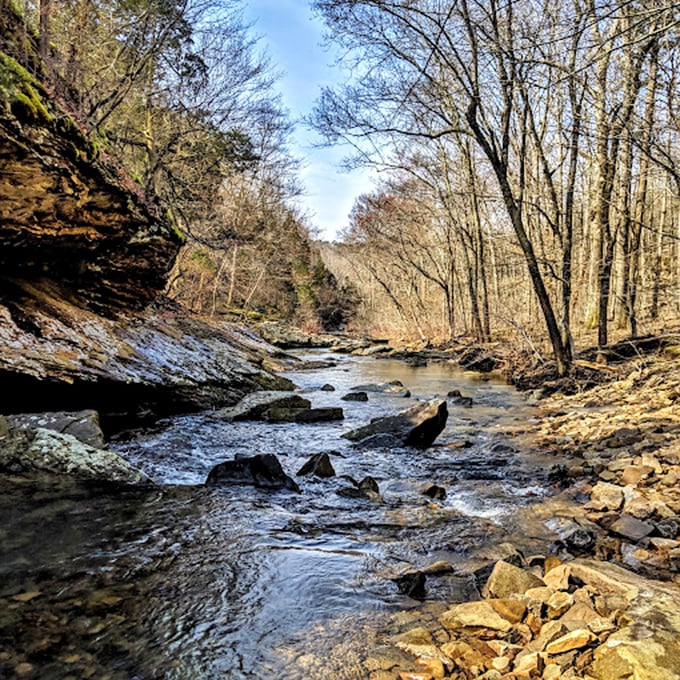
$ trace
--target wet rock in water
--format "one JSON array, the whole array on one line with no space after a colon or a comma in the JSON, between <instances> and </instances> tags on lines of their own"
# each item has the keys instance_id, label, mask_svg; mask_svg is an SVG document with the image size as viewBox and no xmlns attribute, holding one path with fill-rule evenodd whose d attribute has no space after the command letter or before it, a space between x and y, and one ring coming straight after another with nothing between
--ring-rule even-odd
<instances>
[{"instance_id":1,"label":"wet rock in water","mask_svg":"<svg viewBox=\"0 0 680 680\"><path fill-rule=\"evenodd\" d=\"M492 445L490 450L495 453L512 453L516 451L514 447L505 443L501 442L497 442ZM496 459L503 462L504 465L508 462L501 459Z\"/></svg>"},{"instance_id":2,"label":"wet rock in water","mask_svg":"<svg viewBox=\"0 0 680 680\"><path fill-rule=\"evenodd\" d=\"M426 448L431 445L444 428L448 417L448 413L446 401L432 400L414 406L395 415L376 419L367 425L341 435L351 441L363 443L368 437L379 434L386 434L397 438L400 445Z\"/></svg>"},{"instance_id":3,"label":"wet rock in water","mask_svg":"<svg viewBox=\"0 0 680 680\"><path fill-rule=\"evenodd\" d=\"M368 449L391 449L398 448L403 445L401 439L394 435L390 434L373 434L355 443L358 446Z\"/></svg>"},{"instance_id":4,"label":"wet rock in water","mask_svg":"<svg viewBox=\"0 0 680 680\"><path fill-rule=\"evenodd\" d=\"M260 488L275 489L289 489L299 493L300 489L296 482L285 473L277 457L273 454L258 454L252 457L238 456L233 460L221 463L212 468L206 480L206 485L246 484Z\"/></svg>"},{"instance_id":5,"label":"wet rock in water","mask_svg":"<svg viewBox=\"0 0 680 680\"><path fill-rule=\"evenodd\" d=\"M152 480L141 470L133 466L117 453L91 446L70 435L43 428L29 429L18 427L8 427L4 438L0 439L0 470L16 473L44 472L66 476L82 481L107 482L121 484L151 484Z\"/></svg>"},{"instance_id":6,"label":"wet rock in water","mask_svg":"<svg viewBox=\"0 0 680 680\"><path fill-rule=\"evenodd\" d=\"M326 391L330 392L335 391L335 387L333 385L326 383L319 389L322 391Z\"/></svg>"},{"instance_id":7,"label":"wet rock in water","mask_svg":"<svg viewBox=\"0 0 680 680\"><path fill-rule=\"evenodd\" d=\"M311 408L297 408L275 407L266 410L262 415L262 419L268 422L282 422L305 423L321 422L341 420L345 417L342 408L337 407Z\"/></svg>"},{"instance_id":8,"label":"wet rock in water","mask_svg":"<svg viewBox=\"0 0 680 680\"><path fill-rule=\"evenodd\" d=\"M369 476L364 477L357 487L364 492L372 492L378 494L379 492L379 486L375 479Z\"/></svg>"},{"instance_id":9,"label":"wet rock in water","mask_svg":"<svg viewBox=\"0 0 680 680\"><path fill-rule=\"evenodd\" d=\"M433 499L441 500L446 498L446 490L442 487L433 483L431 483L426 485L422 491L422 494L427 496Z\"/></svg>"},{"instance_id":10,"label":"wet rock in water","mask_svg":"<svg viewBox=\"0 0 680 680\"><path fill-rule=\"evenodd\" d=\"M469 448L473 446L473 442L466 440L457 440L445 443L439 445L453 450Z\"/></svg>"},{"instance_id":11,"label":"wet rock in water","mask_svg":"<svg viewBox=\"0 0 680 680\"><path fill-rule=\"evenodd\" d=\"M372 383L356 386L351 388L351 392L368 392L386 394L393 396L409 397L411 394L409 390L404 387L403 383L397 379L388 383Z\"/></svg>"},{"instance_id":12,"label":"wet rock in water","mask_svg":"<svg viewBox=\"0 0 680 680\"><path fill-rule=\"evenodd\" d=\"M429 564L421 569L422 572L427 575L440 576L454 573L455 571L453 564L445 560L440 560Z\"/></svg>"},{"instance_id":13,"label":"wet rock in water","mask_svg":"<svg viewBox=\"0 0 680 680\"><path fill-rule=\"evenodd\" d=\"M324 452L312 455L309 459L300 469L297 473L298 476L313 475L326 478L335 476L335 471L333 467L328 454Z\"/></svg>"},{"instance_id":14,"label":"wet rock in water","mask_svg":"<svg viewBox=\"0 0 680 680\"><path fill-rule=\"evenodd\" d=\"M311 409L310 401L291 391L259 391L246 395L236 406L217 410L214 415L216 418L229 421L256 420L263 419L265 413L271 409Z\"/></svg>"},{"instance_id":15,"label":"wet rock in water","mask_svg":"<svg viewBox=\"0 0 680 680\"><path fill-rule=\"evenodd\" d=\"M392 579L397 586L400 593L408 596L414 599L424 599L426 595L426 584L427 576L421 571L414 571L396 577Z\"/></svg>"},{"instance_id":16,"label":"wet rock in water","mask_svg":"<svg viewBox=\"0 0 680 680\"><path fill-rule=\"evenodd\" d=\"M354 485L351 487L343 487L337 491L338 495L351 498L365 498L376 501L381 500L379 486L373 477L367 476L359 483L349 475L342 476Z\"/></svg>"},{"instance_id":17,"label":"wet rock in water","mask_svg":"<svg viewBox=\"0 0 680 680\"><path fill-rule=\"evenodd\" d=\"M341 399L345 401L364 402L368 401L368 394L364 391L358 391L356 392L350 392L344 395Z\"/></svg>"},{"instance_id":18,"label":"wet rock in water","mask_svg":"<svg viewBox=\"0 0 680 680\"><path fill-rule=\"evenodd\" d=\"M447 393L447 398L454 404L466 407L471 407L473 404L473 400L471 397L462 395L458 389L454 389Z\"/></svg>"}]
</instances>

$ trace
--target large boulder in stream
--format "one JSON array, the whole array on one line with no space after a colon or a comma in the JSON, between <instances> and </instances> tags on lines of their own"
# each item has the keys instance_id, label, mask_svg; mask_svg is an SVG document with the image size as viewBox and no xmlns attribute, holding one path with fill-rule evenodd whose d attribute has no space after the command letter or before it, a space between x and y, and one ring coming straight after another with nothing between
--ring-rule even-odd
<instances>
[{"instance_id":1,"label":"large boulder in stream","mask_svg":"<svg viewBox=\"0 0 680 680\"><path fill-rule=\"evenodd\" d=\"M367 425L343 434L342 437L361 444L365 441L375 441L375 435L391 435L399 445L426 448L430 446L445 427L448 416L447 403L442 400L432 400L417 404L410 408L395 415L375 419Z\"/></svg>"},{"instance_id":2,"label":"large boulder in stream","mask_svg":"<svg viewBox=\"0 0 680 680\"><path fill-rule=\"evenodd\" d=\"M252 485L259 488L274 489L287 489L297 492L301 490L295 481L285 473L277 457L273 454L258 454L252 457L238 456L233 460L223 462L212 468L206 480L206 485L210 486L221 485Z\"/></svg>"}]
</instances>

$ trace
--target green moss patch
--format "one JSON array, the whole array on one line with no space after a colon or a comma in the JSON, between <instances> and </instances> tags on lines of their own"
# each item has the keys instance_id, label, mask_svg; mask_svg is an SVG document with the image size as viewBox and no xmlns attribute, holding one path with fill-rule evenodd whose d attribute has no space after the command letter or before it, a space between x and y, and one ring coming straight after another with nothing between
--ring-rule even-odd
<instances>
[{"instance_id":1,"label":"green moss patch","mask_svg":"<svg viewBox=\"0 0 680 680\"><path fill-rule=\"evenodd\" d=\"M30 73L15 60L0 51L0 97L10 104L13 113L19 118L48 122L52 121L52 117L44 104L39 93L40 87Z\"/></svg>"}]
</instances>

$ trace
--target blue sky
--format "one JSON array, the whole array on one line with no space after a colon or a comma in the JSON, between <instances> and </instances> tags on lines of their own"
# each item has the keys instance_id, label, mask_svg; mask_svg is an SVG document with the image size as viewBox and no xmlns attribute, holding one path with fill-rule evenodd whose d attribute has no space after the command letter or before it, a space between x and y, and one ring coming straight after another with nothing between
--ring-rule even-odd
<instances>
[{"instance_id":1,"label":"blue sky","mask_svg":"<svg viewBox=\"0 0 680 680\"><path fill-rule=\"evenodd\" d=\"M313 15L308 0L246 0L245 5L246 19L254 24L253 31L262 38L260 44L282 75L278 85L283 101L293 120L297 120L311 112L322 86L333 84L336 73L332 67L333 57L322 45L324 25ZM348 223L348 215L357 196L371 190L370 173L363 171L344 172L339 166L346 151L339 148L316 149L312 146L320 141L317 135L299 122L292 140L292 153L304 163L300 178L306 191L300 202L301 208L309 217L310 223L319 229L319 238L332 241L339 230Z\"/></svg>"}]
</instances>

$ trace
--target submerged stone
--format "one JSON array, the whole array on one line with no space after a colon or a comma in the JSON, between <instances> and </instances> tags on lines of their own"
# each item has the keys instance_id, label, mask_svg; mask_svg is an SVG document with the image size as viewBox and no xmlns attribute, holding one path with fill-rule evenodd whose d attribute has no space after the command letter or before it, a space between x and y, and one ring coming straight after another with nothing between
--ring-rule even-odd
<instances>
[{"instance_id":1,"label":"submerged stone","mask_svg":"<svg viewBox=\"0 0 680 680\"><path fill-rule=\"evenodd\" d=\"M364 477L359 483L349 475L343 475L344 478L351 482L354 486L340 488L337 492L338 495L351 498L365 498L370 500L379 501L381 500L378 483L372 477L368 476Z\"/></svg>"},{"instance_id":2,"label":"submerged stone","mask_svg":"<svg viewBox=\"0 0 680 680\"><path fill-rule=\"evenodd\" d=\"M412 394L399 380L395 380L388 383L371 383L355 386L351 388L351 392L369 392L394 396L408 397Z\"/></svg>"},{"instance_id":3,"label":"submerged stone","mask_svg":"<svg viewBox=\"0 0 680 680\"><path fill-rule=\"evenodd\" d=\"M285 473L277 457L273 454L258 454L251 457L237 457L233 460L223 462L213 467L206 480L206 485L239 484L252 485L259 488L276 489L288 489L299 492L299 487L295 481Z\"/></svg>"},{"instance_id":4,"label":"submerged stone","mask_svg":"<svg viewBox=\"0 0 680 680\"><path fill-rule=\"evenodd\" d=\"M356 392L350 392L344 395L344 396L340 398L344 401L364 402L368 401L368 394L364 391L358 391Z\"/></svg>"},{"instance_id":5,"label":"submerged stone","mask_svg":"<svg viewBox=\"0 0 680 680\"><path fill-rule=\"evenodd\" d=\"M415 599L424 599L426 595L426 575L421 571L414 571L398 576L392 579L395 583L400 593Z\"/></svg>"},{"instance_id":6,"label":"submerged stone","mask_svg":"<svg viewBox=\"0 0 680 680\"><path fill-rule=\"evenodd\" d=\"M395 415L376 419L367 425L341 435L351 441L360 442L374 435L389 435L396 438L401 445L425 448L431 445L444 428L448 417L448 413L446 401L438 400L431 400L414 406Z\"/></svg>"}]
</instances>

